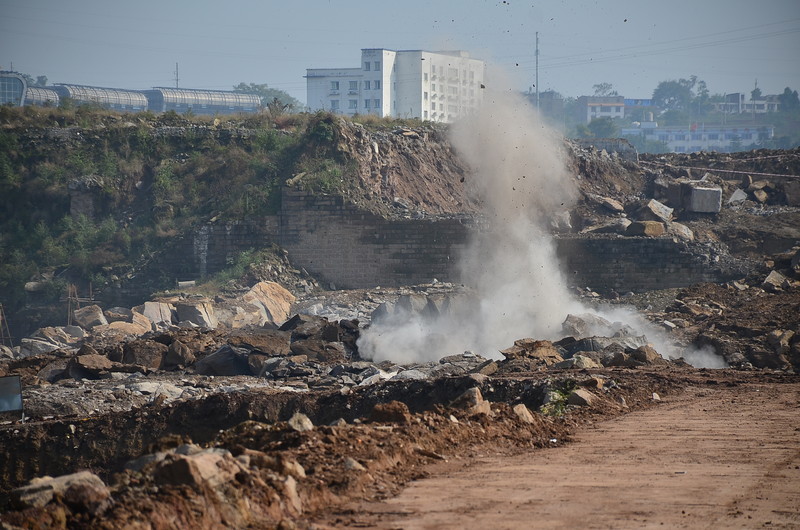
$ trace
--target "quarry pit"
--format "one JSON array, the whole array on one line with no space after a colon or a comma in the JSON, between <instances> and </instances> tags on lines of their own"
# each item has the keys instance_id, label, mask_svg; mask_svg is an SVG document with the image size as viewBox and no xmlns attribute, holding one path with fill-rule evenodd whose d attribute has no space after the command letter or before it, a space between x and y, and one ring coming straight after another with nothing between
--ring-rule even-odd
<instances>
[{"instance_id":1,"label":"quarry pit","mask_svg":"<svg viewBox=\"0 0 800 530\"><path fill-rule=\"evenodd\" d=\"M556 526L584 524L593 512L598 525L772 526L790 528L800 524L800 465L795 413L800 399L800 182L800 151L634 156L613 140L593 146L531 136L500 117L506 132L495 133L492 120L447 134L433 127L400 127L376 131L336 119L331 153L346 158L354 170L335 194L306 189L301 171L282 184L280 209L273 216L198 225L129 278L103 290L107 305L82 307L74 327L45 322L0 363L0 375L21 378L25 422L7 414L0 428L0 520L6 528L209 528L465 527L476 523L511 527L536 516ZM143 299L159 276L182 282L217 272L255 241L282 249L268 266L251 268L247 280L211 298L186 286ZM563 478L582 474L571 486L601 504L579 501ZM530 149L518 159L505 149L517 141ZM634 499L600 494L610 483ZM91 188L75 204L94 204ZM668 493L651 499L646 488ZM476 141L490 151L470 149Z\"/></svg>"}]
</instances>

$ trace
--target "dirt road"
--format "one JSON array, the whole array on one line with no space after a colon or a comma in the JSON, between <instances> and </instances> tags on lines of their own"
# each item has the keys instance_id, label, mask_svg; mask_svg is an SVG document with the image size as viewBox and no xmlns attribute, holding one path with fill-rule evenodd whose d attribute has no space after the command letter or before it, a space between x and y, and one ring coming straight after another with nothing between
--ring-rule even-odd
<instances>
[{"instance_id":1,"label":"dirt road","mask_svg":"<svg viewBox=\"0 0 800 530\"><path fill-rule=\"evenodd\" d=\"M441 475L412 483L400 496L384 502L362 504L355 512L359 526L412 529L476 528L800 528L800 383L773 385L743 384L733 387L693 387L649 409L609 420L578 432L575 441L562 447L511 457L488 456L467 462Z\"/></svg>"}]
</instances>

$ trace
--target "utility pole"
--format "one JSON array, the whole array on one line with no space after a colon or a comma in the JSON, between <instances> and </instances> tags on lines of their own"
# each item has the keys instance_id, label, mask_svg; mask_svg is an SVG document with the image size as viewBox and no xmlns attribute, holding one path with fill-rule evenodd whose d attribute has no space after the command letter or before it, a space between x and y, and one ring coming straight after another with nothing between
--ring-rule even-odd
<instances>
[{"instance_id":1,"label":"utility pole","mask_svg":"<svg viewBox=\"0 0 800 530\"><path fill-rule=\"evenodd\" d=\"M539 41L538 32L535 33L536 39L535 62L535 78L536 100L536 107L538 111L540 107L539 90Z\"/></svg>"},{"instance_id":2,"label":"utility pole","mask_svg":"<svg viewBox=\"0 0 800 530\"><path fill-rule=\"evenodd\" d=\"M178 88L179 88L179 75L178 62L176 62L175 71L175 87Z\"/></svg>"}]
</instances>

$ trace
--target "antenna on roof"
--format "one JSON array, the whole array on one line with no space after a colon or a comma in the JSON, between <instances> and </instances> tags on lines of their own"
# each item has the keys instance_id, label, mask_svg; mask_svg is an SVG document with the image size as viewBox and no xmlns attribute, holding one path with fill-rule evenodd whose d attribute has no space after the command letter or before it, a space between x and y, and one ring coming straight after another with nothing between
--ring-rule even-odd
<instances>
[{"instance_id":1,"label":"antenna on roof","mask_svg":"<svg viewBox=\"0 0 800 530\"><path fill-rule=\"evenodd\" d=\"M535 60L535 78L536 100L536 105L537 111L540 107L539 92L539 42L538 31L535 34L536 39Z\"/></svg>"},{"instance_id":2,"label":"antenna on roof","mask_svg":"<svg viewBox=\"0 0 800 530\"><path fill-rule=\"evenodd\" d=\"M175 73L175 87L178 88L179 88L179 73L178 62L176 62L175 70L174 75Z\"/></svg>"}]
</instances>

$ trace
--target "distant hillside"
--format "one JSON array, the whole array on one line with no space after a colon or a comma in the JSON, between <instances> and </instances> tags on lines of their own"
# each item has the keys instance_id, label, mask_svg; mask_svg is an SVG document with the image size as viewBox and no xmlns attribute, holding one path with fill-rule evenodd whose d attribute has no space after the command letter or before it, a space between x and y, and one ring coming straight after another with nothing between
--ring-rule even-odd
<instances>
[{"instance_id":1,"label":"distant hillside","mask_svg":"<svg viewBox=\"0 0 800 530\"><path fill-rule=\"evenodd\" d=\"M365 123L354 123L326 113L269 115L214 119L180 116L174 113L124 115L83 107L74 110L4 107L0 109L0 227L0 302L12 313L30 302L51 303L64 296L68 284L77 284L81 293L112 288L157 253L209 221L251 220L278 212L281 188L285 183L315 192L341 194L365 208L386 215L411 205L432 215L473 210L461 184L465 170L450 147L442 130L417 123L365 118ZM163 288L170 287L169 279L163 278Z\"/></svg>"}]
</instances>

